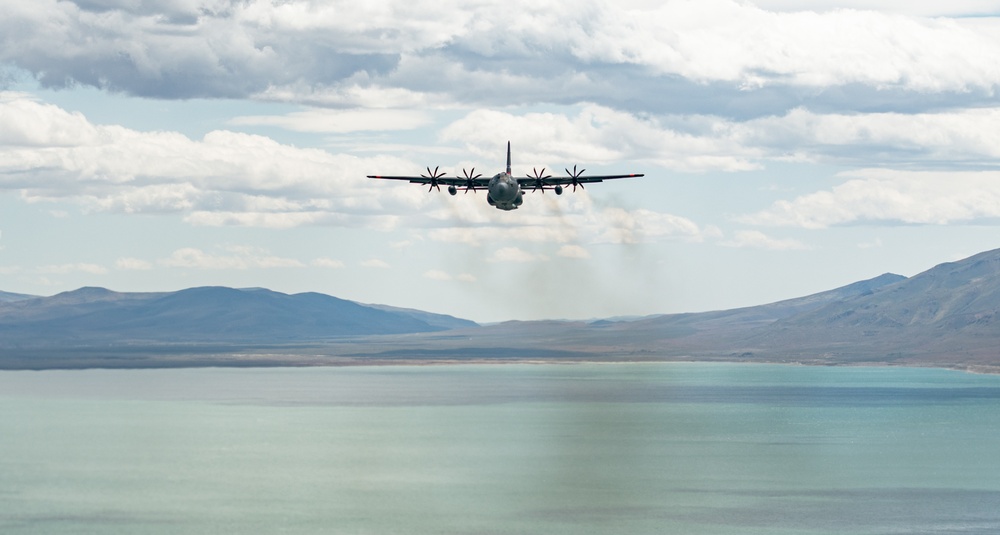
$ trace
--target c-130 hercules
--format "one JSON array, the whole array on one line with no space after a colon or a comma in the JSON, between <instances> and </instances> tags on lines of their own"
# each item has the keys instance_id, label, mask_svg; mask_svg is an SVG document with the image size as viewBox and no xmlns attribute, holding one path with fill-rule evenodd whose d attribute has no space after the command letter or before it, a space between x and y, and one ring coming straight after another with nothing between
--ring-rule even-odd
<instances>
[{"instance_id":1,"label":"c-130 hercules","mask_svg":"<svg viewBox=\"0 0 1000 535\"><path fill-rule=\"evenodd\" d=\"M464 177L447 177L445 172L438 173L438 166L432 171L427 167L428 175L412 176L392 176L368 175L368 178L396 180L406 180L412 183L430 185L428 191L435 189L440 190L440 185L447 185L450 195L456 195L460 187L466 191L488 190L487 201L491 206L507 211L517 209L523 202L522 195L529 187L531 192L538 191L552 190L558 195L562 194L564 185L572 185L574 192L578 186L583 189L583 184L599 182L605 180L645 176L641 174L604 175L582 176L585 169L577 171L575 164L572 172L566 168L567 177L554 177L545 174L545 168L540 171L533 169L533 175L527 175L523 178L517 178L511 175L511 163L510 142L508 141L506 171L497 174L490 178L481 178L482 174L474 174L475 170L469 171L463 170Z\"/></svg>"}]
</instances>

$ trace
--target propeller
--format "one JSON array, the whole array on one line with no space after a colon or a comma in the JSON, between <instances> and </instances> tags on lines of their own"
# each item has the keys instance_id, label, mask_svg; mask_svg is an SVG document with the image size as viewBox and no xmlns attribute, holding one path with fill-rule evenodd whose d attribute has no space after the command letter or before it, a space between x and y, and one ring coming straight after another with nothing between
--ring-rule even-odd
<instances>
[{"instance_id":1,"label":"propeller","mask_svg":"<svg viewBox=\"0 0 1000 535\"><path fill-rule=\"evenodd\" d=\"M567 169L565 169L567 173L572 180L573 189L575 193L578 184L581 189L585 189L582 182L577 181L580 177L585 171L585 169L581 169L578 173L577 170L577 166L575 165L572 173Z\"/></svg>"},{"instance_id":2,"label":"propeller","mask_svg":"<svg viewBox=\"0 0 1000 535\"><path fill-rule=\"evenodd\" d=\"M428 175L420 174L421 177L430 179L430 186L428 190L429 192L435 188L440 192L440 186L437 179L443 177L446 173L442 171L439 175L438 173L439 166L436 166L432 173L428 165L427 169Z\"/></svg>"},{"instance_id":3,"label":"propeller","mask_svg":"<svg viewBox=\"0 0 1000 535\"><path fill-rule=\"evenodd\" d=\"M543 167L540 172L535 168L533 168L533 175L526 175L526 177L530 179L534 179L534 187L531 192L533 192L540 189L544 195L545 187L544 180L551 177L551 175L545 175L545 168Z\"/></svg>"},{"instance_id":4,"label":"propeller","mask_svg":"<svg viewBox=\"0 0 1000 535\"><path fill-rule=\"evenodd\" d=\"M465 189L465 193L467 193L471 190L475 193L475 179L476 179L482 176L482 173L473 175L475 168L467 172L463 167L463 173L465 177L466 188Z\"/></svg>"}]
</instances>

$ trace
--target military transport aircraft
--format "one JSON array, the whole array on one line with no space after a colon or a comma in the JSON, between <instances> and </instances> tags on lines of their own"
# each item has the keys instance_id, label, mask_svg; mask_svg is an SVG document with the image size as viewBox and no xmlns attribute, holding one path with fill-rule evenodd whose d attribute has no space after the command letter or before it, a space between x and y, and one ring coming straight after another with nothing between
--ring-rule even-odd
<instances>
[{"instance_id":1,"label":"military transport aircraft","mask_svg":"<svg viewBox=\"0 0 1000 535\"><path fill-rule=\"evenodd\" d=\"M428 191L435 189L440 190L440 185L446 185L448 193L455 196L461 186L465 192L480 190L488 190L487 201L491 206L507 211L516 209L523 203L522 188L530 188L530 192L552 190L558 195L563 194L563 185L572 185L575 192L578 185L583 190L583 184L599 182L605 180L645 176L641 174L604 175L582 176L585 169L577 170L575 164L572 172L566 169L567 177L554 177L545 174L545 168L540 171L533 169L533 175L527 175L523 178L517 178L511 175L511 165L510 142L508 142L506 171L497 174L490 178L481 178L482 174L474 174L475 170L469 171L463 170L464 177L447 177L445 172L438 173L438 166L432 171L427 166L427 175L413 176L392 176L368 175L368 178L398 180L406 180L412 183L430 185Z\"/></svg>"}]
</instances>

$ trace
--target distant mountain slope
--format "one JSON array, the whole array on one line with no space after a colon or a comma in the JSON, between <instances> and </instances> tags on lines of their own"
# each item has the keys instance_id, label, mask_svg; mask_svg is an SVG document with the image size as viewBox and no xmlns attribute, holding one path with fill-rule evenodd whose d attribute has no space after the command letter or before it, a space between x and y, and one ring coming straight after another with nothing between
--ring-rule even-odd
<instances>
[{"instance_id":1,"label":"distant mountain slope","mask_svg":"<svg viewBox=\"0 0 1000 535\"><path fill-rule=\"evenodd\" d=\"M447 330L474 327L479 325L472 321L458 318L449 315L437 314L413 309L393 307L388 305L366 304L365 306L394 313L398 313L407 315L422 321L432 326Z\"/></svg>"},{"instance_id":2,"label":"distant mountain slope","mask_svg":"<svg viewBox=\"0 0 1000 535\"><path fill-rule=\"evenodd\" d=\"M956 262L942 264L910 278L889 274L811 296L748 308L696 314L662 316L619 326L608 335L635 340L633 346L647 352L712 359L787 360L803 362L850 363L864 362L951 365L960 362L969 365L1000 365L1000 252L999 248Z\"/></svg>"},{"instance_id":3,"label":"distant mountain slope","mask_svg":"<svg viewBox=\"0 0 1000 535\"><path fill-rule=\"evenodd\" d=\"M168 293L121 293L99 288L85 288L53 296L0 304L0 333L4 334L2 343L39 344L152 342L273 343L324 339L341 336L399 334L445 330L445 321L434 321L434 315L427 315L427 322L412 311L407 313L378 309L318 293L286 294L261 289L243 290L220 287L199 287ZM471 321L462 326L476 326Z\"/></svg>"},{"instance_id":4,"label":"distant mountain slope","mask_svg":"<svg viewBox=\"0 0 1000 535\"><path fill-rule=\"evenodd\" d=\"M0 303L9 302L13 302L36 298L36 296L24 294L13 293L0 291Z\"/></svg>"},{"instance_id":5,"label":"distant mountain slope","mask_svg":"<svg viewBox=\"0 0 1000 535\"><path fill-rule=\"evenodd\" d=\"M790 299L768 304L727 310L698 313L674 314L653 317L628 323L621 327L637 331L649 331L653 333L662 330L692 333L696 331L744 329L765 326L777 321L810 312L831 304L870 294L886 286L906 280L904 276L887 273L877 277L804 297Z\"/></svg>"},{"instance_id":6,"label":"distant mountain slope","mask_svg":"<svg viewBox=\"0 0 1000 535\"><path fill-rule=\"evenodd\" d=\"M830 303L823 307L777 321L755 339L771 347L824 348L836 354L866 356L883 354L887 360L911 359L915 357L945 359L963 358L981 362L989 360L1000 363L1000 249L982 253L960 261L942 264L905 280L879 288L870 293Z\"/></svg>"},{"instance_id":7,"label":"distant mountain slope","mask_svg":"<svg viewBox=\"0 0 1000 535\"><path fill-rule=\"evenodd\" d=\"M840 300L814 311L788 320L786 326L817 326L898 328L911 326L930 327L941 329L961 329L994 325L1000 305L1000 249L979 254L961 261L942 264L899 283L850 299Z\"/></svg>"}]
</instances>

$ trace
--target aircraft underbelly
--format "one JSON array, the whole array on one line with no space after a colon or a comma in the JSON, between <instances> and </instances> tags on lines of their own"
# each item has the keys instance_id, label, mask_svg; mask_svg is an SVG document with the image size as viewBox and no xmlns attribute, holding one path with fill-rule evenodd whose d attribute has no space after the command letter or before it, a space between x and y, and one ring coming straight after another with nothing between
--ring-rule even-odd
<instances>
[{"instance_id":1,"label":"aircraft underbelly","mask_svg":"<svg viewBox=\"0 0 1000 535\"><path fill-rule=\"evenodd\" d=\"M523 203L522 192L516 181L509 175L503 174L499 174L494 177L489 186L488 203L499 209L507 211L513 210Z\"/></svg>"}]
</instances>

